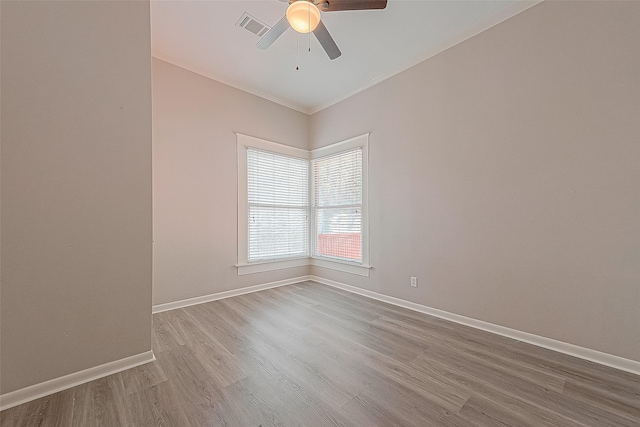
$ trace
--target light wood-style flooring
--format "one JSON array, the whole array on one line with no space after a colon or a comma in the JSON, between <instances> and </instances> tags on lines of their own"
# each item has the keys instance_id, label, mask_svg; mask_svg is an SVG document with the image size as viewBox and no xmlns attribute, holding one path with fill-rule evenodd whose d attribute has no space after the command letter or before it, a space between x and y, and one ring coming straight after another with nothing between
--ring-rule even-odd
<instances>
[{"instance_id":1,"label":"light wood-style flooring","mask_svg":"<svg viewBox=\"0 0 640 427\"><path fill-rule=\"evenodd\" d=\"M154 315L154 349L157 361L0 412L0 426L177 426L511 426L640 426L640 377L513 340L438 319L313 282L305 282Z\"/></svg>"}]
</instances>

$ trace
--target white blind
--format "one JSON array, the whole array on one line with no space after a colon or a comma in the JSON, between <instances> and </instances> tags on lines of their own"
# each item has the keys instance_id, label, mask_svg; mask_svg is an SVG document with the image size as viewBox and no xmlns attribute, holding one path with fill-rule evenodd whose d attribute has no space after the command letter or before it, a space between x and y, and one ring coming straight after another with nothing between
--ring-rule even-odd
<instances>
[{"instance_id":1,"label":"white blind","mask_svg":"<svg viewBox=\"0 0 640 427\"><path fill-rule=\"evenodd\" d=\"M248 261L255 261L300 257L308 256L309 251L308 202L308 164L306 160L254 149L247 149L248 201Z\"/></svg>"},{"instance_id":2,"label":"white blind","mask_svg":"<svg viewBox=\"0 0 640 427\"><path fill-rule=\"evenodd\" d=\"M315 230L314 255L358 262L362 262L362 149L359 148L319 159L312 161L313 197L313 210Z\"/></svg>"}]
</instances>

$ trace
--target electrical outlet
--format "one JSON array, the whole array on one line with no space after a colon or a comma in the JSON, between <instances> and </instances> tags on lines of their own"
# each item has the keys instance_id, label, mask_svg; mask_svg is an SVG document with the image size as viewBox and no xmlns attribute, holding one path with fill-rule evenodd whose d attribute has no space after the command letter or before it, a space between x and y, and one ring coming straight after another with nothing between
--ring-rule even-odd
<instances>
[{"instance_id":1,"label":"electrical outlet","mask_svg":"<svg viewBox=\"0 0 640 427\"><path fill-rule=\"evenodd\" d=\"M411 282L410 282L412 287L417 287L417 277L411 277Z\"/></svg>"}]
</instances>

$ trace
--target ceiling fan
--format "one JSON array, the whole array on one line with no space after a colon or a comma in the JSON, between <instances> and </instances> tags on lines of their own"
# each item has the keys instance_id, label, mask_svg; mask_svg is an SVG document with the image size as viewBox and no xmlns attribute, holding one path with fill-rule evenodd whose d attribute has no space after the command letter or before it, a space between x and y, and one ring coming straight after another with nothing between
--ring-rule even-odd
<instances>
[{"instance_id":1,"label":"ceiling fan","mask_svg":"<svg viewBox=\"0 0 640 427\"><path fill-rule=\"evenodd\" d=\"M312 31L315 36L331 60L338 58L341 52L321 19L321 12L328 12L352 10L361 10L384 9L388 0L289 0L289 5L286 14L268 31L262 37L256 46L264 50L268 48L291 26L295 31L306 34Z\"/></svg>"}]
</instances>

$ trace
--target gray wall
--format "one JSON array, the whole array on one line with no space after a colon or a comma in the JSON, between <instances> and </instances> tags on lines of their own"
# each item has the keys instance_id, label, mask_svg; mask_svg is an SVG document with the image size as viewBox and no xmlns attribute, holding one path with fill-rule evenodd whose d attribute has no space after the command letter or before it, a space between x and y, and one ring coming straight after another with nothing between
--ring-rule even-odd
<instances>
[{"instance_id":1,"label":"gray wall","mask_svg":"<svg viewBox=\"0 0 640 427\"><path fill-rule=\"evenodd\" d=\"M2 273L1 304L1 394L51 379L151 350L152 201L151 180L151 84L149 2L2 2L1 104L2 112L1 217Z\"/></svg>"},{"instance_id":2,"label":"gray wall","mask_svg":"<svg viewBox=\"0 0 640 427\"><path fill-rule=\"evenodd\" d=\"M301 267L272 272L238 276L235 265L237 261L237 167L236 132L306 149L308 142L308 116L154 58L153 63L153 140L154 254L154 271L153 304L159 304L308 274L308 267Z\"/></svg>"},{"instance_id":3,"label":"gray wall","mask_svg":"<svg viewBox=\"0 0 640 427\"><path fill-rule=\"evenodd\" d=\"M313 115L309 124L312 149L371 131L370 155L371 263L374 267L369 279L314 267L313 274L440 309L640 361L640 2L545 2L347 100ZM418 276L419 288L409 287L409 276Z\"/></svg>"}]
</instances>

